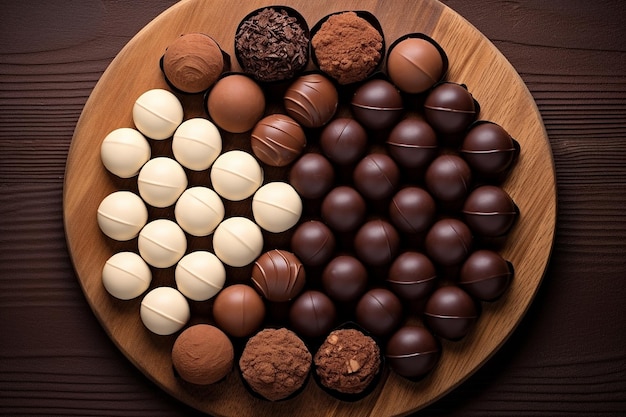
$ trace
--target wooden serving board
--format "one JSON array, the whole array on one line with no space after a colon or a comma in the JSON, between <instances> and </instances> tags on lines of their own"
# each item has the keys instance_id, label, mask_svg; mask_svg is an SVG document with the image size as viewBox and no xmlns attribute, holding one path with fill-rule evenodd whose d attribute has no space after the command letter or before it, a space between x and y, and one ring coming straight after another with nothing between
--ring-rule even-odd
<instances>
[{"instance_id":1,"label":"wooden serving board","mask_svg":"<svg viewBox=\"0 0 626 417\"><path fill-rule=\"evenodd\" d=\"M519 207L522 215L500 252L515 265L516 277L506 295L497 302L483 305L483 312L474 330L460 342L443 342L443 356L435 370L424 380L413 383L386 370L377 389L363 400L352 403L338 401L321 390L311 378L303 393L291 400L275 403L260 400L247 393L235 371L223 381L205 388L187 386L175 378L171 368L170 351L176 336L157 336L146 330L139 318L140 298L130 301L114 300L101 285L101 271L106 259L119 250L136 250L136 240L124 243L114 242L101 234L96 221L97 206L107 194L120 189L136 190L136 179L118 180L105 170L100 160L100 145L105 136L116 127L132 127L132 106L138 95L151 88L168 88L157 64L166 47L179 35L192 32L203 32L211 35L232 58L233 70L239 70L233 52L233 39L237 24L248 12L268 4L261 0L185 0L167 10L139 32L116 57L101 78L86 104L75 131L67 162L64 193L64 219L69 250L84 293L93 311L112 340L134 365L167 392L187 404L212 415L225 416L383 416L409 413L436 401L474 373L509 337L526 312L539 287L551 253L556 221L556 183L551 150L541 118L533 99L520 77L495 46L457 13L435 0L402 1L345 0L323 4L307 0L286 0L280 4L296 8L312 26L327 13L344 10L369 10L381 21L387 45L406 33L421 32L430 35L446 50L450 63L448 79L465 84L481 105L480 117L504 126L521 145L521 153L515 169L504 185ZM204 115L201 96L180 96L185 108L185 118ZM192 303L192 323L211 322L210 303ZM173 284L173 267L154 271L152 287ZM224 136L224 149L250 148L245 135ZM171 141L152 142L153 156L170 153ZM249 270L229 268L231 282L245 280ZM249 213L249 202L226 205L232 213ZM210 240L190 239L188 251L210 246ZM190 174L190 184L206 183L207 172ZM173 209L151 210L151 217L173 217ZM285 174L269 170L267 179ZM281 244L268 238L267 245Z\"/></svg>"}]
</instances>

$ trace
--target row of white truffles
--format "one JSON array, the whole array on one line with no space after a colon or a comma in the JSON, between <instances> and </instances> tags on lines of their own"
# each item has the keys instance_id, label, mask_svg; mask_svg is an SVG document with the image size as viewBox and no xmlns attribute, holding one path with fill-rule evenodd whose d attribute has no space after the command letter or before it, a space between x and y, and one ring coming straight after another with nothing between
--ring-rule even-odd
<instances>
[{"instance_id":1,"label":"row of white truffles","mask_svg":"<svg viewBox=\"0 0 626 417\"><path fill-rule=\"evenodd\" d=\"M97 223L105 236L118 241L127 241L138 237L138 252L118 252L105 263L102 274L103 285L110 294L118 299L129 300L142 295L149 287L152 279L149 265L156 268L168 268L174 266L176 287L158 287L146 294L141 304L141 319L148 329L158 334L172 334L185 326L190 314L187 298L196 301L205 301L216 295L224 285L226 277L224 264L238 268L252 263L263 251L262 229L275 233L286 231L296 225L302 213L302 202L294 187L284 182L271 182L263 185L263 169L252 155L239 149L223 153L221 136L215 125L207 119L196 118L183 121L182 105L175 95L164 89L153 89L142 94L133 105L133 121L137 129L125 127L114 130L106 136L101 146L101 159L107 170L121 178L137 177L138 195L130 191L115 191L104 198L97 209ZM226 217L223 200L241 201L252 196L253 221L246 217ZM185 232L193 236L207 236L213 233L213 253L206 251L192 252L186 255L187 243ZM151 158L151 147L146 137L157 141L172 137L172 152L175 159L164 157ZM213 189L203 186L189 187L184 167L193 171L209 170ZM163 218L149 221L147 205L159 208L174 206L175 221Z\"/></svg>"}]
</instances>

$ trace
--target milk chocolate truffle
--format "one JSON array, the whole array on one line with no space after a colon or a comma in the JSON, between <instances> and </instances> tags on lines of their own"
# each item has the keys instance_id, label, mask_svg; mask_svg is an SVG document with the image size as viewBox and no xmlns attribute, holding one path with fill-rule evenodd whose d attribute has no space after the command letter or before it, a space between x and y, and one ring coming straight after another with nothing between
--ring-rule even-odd
<instances>
[{"instance_id":1,"label":"milk chocolate truffle","mask_svg":"<svg viewBox=\"0 0 626 417\"><path fill-rule=\"evenodd\" d=\"M219 45L210 37L201 33L191 33L180 36L167 47L162 59L162 69L167 80L177 89L186 93L198 93L206 90L216 82L224 67L224 59Z\"/></svg>"},{"instance_id":2,"label":"milk chocolate truffle","mask_svg":"<svg viewBox=\"0 0 626 417\"><path fill-rule=\"evenodd\" d=\"M390 338L386 346L386 357L389 365L397 374L410 379L417 379L422 377L429 373L435 366L438 362L441 355L441 348L436 338L425 328L421 326L404 326L394 333Z\"/></svg>"},{"instance_id":3,"label":"milk chocolate truffle","mask_svg":"<svg viewBox=\"0 0 626 417\"><path fill-rule=\"evenodd\" d=\"M367 290L368 282L368 273L366 268L357 258L347 255L339 255L330 261L323 270L322 277L322 285L325 292L334 300L341 303L348 303L359 299L363 293Z\"/></svg>"},{"instance_id":4,"label":"milk chocolate truffle","mask_svg":"<svg viewBox=\"0 0 626 417\"><path fill-rule=\"evenodd\" d=\"M213 317L218 327L226 333L234 337L244 337L249 336L259 329L265 317L265 307L261 298L252 287L244 284L234 284L223 289L215 298L213 305Z\"/></svg>"},{"instance_id":5,"label":"milk chocolate truffle","mask_svg":"<svg viewBox=\"0 0 626 417\"><path fill-rule=\"evenodd\" d=\"M402 91L408 93L421 93L429 89L442 78L444 69L444 62L441 53L433 43L425 39L416 37L409 37L394 45L390 50L387 60L387 70L390 80Z\"/></svg>"},{"instance_id":6,"label":"milk chocolate truffle","mask_svg":"<svg viewBox=\"0 0 626 417\"><path fill-rule=\"evenodd\" d=\"M359 301L356 308L356 317L357 321L365 330L369 331L372 335L382 337L389 335L400 325L403 317L402 304L399 298L392 292L383 288L376 288L370 290L363 295Z\"/></svg>"},{"instance_id":7,"label":"milk chocolate truffle","mask_svg":"<svg viewBox=\"0 0 626 417\"><path fill-rule=\"evenodd\" d=\"M211 182L215 191L222 197L228 200L235 201L239 201L247 198L253 195L262 184L264 176L262 168L254 157L245 151L237 150L232 150L222 154L217 158L212 167L210 173Z\"/></svg>"},{"instance_id":8,"label":"milk chocolate truffle","mask_svg":"<svg viewBox=\"0 0 626 417\"><path fill-rule=\"evenodd\" d=\"M366 128L377 130L390 128L399 121L404 111L402 96L399 91L394 85L383 79L372 79L358 88L354 94L351 101L351 106L354 117L358 121Z\"/></svg>"},{"instance_id":9,"label":"milk chocolate truffle","mask_svg":"<svg viewBox=\"0 0 626 417\"><path fill-rule=\"evenodd\" d=\"M476 298L483 301L493 301L499 298L507 290L514 275L513 265L507 261L498 253L491 250L482 249L474 252L467 258L462 267L459 276L459 285Z\"/></svg>"},{"instance_id":10,"label":"milk chocolate truffle","mask_svg":"<svg viewBox=\"0 0 626 417\"><path fill-rule=\"evenodd\" d=\"M389 218L396 228L402 232L407 233L420 233L424 232L431 226L434 221L436 213L436 205L434 200L430 194L425 190L419 187L413 186L408 186L397 192L393 197L389 205Z\"/></svg>"},{"instance_id":11,"label":"milk chocolate truffle","mask_svg":"<svg viewBox=\"0 0 626 417\"><path fill-rule=\"evenodd\" d=\"M321 213L322 218L327 225L332 229L341 232L346 232L354 230L361 225L365 218L366 212L366 206L365 201L361 195L353 188L346 186L338 186L329 192L322 202Z\"/></svg>"},{"instance_id":12,"label":"milk chocolate truffle","mask_svg":"<svg viewBox=\"0 0 626 417\"><path fill-rule=\"evenodd\" d=\"M330 190L334 183L335 175L333 167L329 160L322 155L317 153L306 153L297 160L289 171L289 182L294 188L303 198L314 199L322 197Z\"/></svg>"},{"instance_id":13,"label":"milk chocolate truffle","mask_svg":"<svg viewBox=\"0 0 626 417\"><path fill-rule=\"evenodd\" d=\"M231 74L220 79L209 92L207 97L206 104L207 110L209 115L215 124L226 131L233 133L242 133L251 130L258 121L262 118L265 108L265 98L262 89L251 79L245 75L237 74Z\"/></svg>"},{"instance_id":14,"label":"milk chocolate truffle","mask_svg":"<svg viewBox=\"0 0 626 417\"><path fill-rule=\"evenodd\" d=\"M365 197L372 200L380 200L390 197L396 190L400 180L400 170L392 158L387 155L378 153L374 153L366 156L358 163L353 172L353 178L355 186L360 193Z\"/></svg>"},{"instance_id":15,"label":"milk chocolate truffle","mask_svg":"<svg viewBox=\"0 0 626 417\"><path fill-rule=\"evenodd\" d=\"M138 196L130 191L115 191L104 198L98 207L97 214L97 220L100 230L107 236L115 240L122 241L127 241L136 237L145 225L148 219L148 211L142 199Z\"/></svg>"},{"instance_id":16,"label":"milk chocolate truffle","mask_svg":"<svg viewBox=\"0 0 626 417\"><path fill-rule=\"evenodd\" d=\"M319 291L311 290L304 292L295 300L290 309L289 314L289 320L292 327L298 334L306 338L317 338L328 334L334 326L336 315L336 309L330 298L325 294Z\"/></svg>"},{"instance_id":17,"label":"milk chocolate truffle","mask_svg":"<svg viewBox=\"0 0 626 417\"><path fill-rule=\"evenodd\" d=\"M172 142L172 151L176 160L183 166L191 170L200 171L208 169L222 151L222 140L218 129L213 123L206 119L198 117L186 120L175 131Z\"/></svg>"},{"instance_id":18,"label":"milk chocolate truffle","mask_svg":"<svg viewBox=\"0 0 626 417\"><path fill-rule=\"evenodd\" d=\"M213 240L213 246L215 253L221 261L230 266L237 267L245 266L251 263L261 254L264 242L262 232L259 226L248 218L235 216L224 220L219 224L214 233Z\"/></svg>"},{"instance_id":19,"label":"milk chocolate truffle","mask_svg":"<svg viewBox=\"0 0 626 417\"><path fill-rule=\"evenodd\" d=\"M424 104L424 114L426 119L433 128L437 131L446 134L457 134L462 132L476 119L478 111L476 104L471 94L464 85L450 82L446 82L436 86L428 95Z\"/></svg>"},{"instance_id":20,"label":"milk chocolate truffle","mask_svg":"<svg viewBox=\"0 0 626 417\"><path fill-rule=\"evenodd\" d=\"M336 244L336 240L332 231L323 222L316 220L310 220L300 224L296 229L291 238L291 248L295 255L301 260L303 264L310 266L319 266L327 263L335 251Z\"/></svg>"},{"instance_id":21,"label":"milk chocolate truffle","mask_svg":"<svg viewBox=\"0 0 626 417\"><path fill-rule=\"evenodd\" d=\"M339 98L337 90L332 82L324 76L316 73L301 76L294 81L287 90L284 95L284 104L287 114L293 118L302 125L309 128L317 128L323 126L331 120L337 110Z\"/></svg>"},{"instance_id":22,"label":"milk chocolate truffle","mask_svg":"<svg viewBox=\"0 0 626 417\"><path fill-rule=\"evenodd\" d=\"M149 144L145 137L137 130L130 128L119 128L110 132L104 139L101 145L100 151L101 159L106 169L113 174L121 178L130 178L138 174L139 170L151 158L151 149Z\"/></svg>"},{"instance_id":23,"label":"milk chocolate truffle","mask_svg":"<svg viewBox=\"0 0 626 417\"><path fill-rule=\"evenodd\" d=\"M156 287L146 294L142 300L140 308L140 318L147 329L158 335L170 335L182 329L188 321L190 317L190 310L188 302L182 294L176 289L169 287Z\"/></svg>"},{"instance_id":24,"label":"milk chocolate truffle","mask_svg":"<svg viewBox=\"0 0 626 417\"><path fill-rule=\"evenodd\" d=\"M213 253L206 251L195 251L186 255L177 263L175 271L175 280L177 289L190 300L199 301L205 301L215 296L224 286L226 279L226 274L225 269L221 261Z\"/></svg>"},{"instance_id":25,"label":"milk chocolate truffle","mask_svg":"<svg viewBox=\"0 0 626 417\"><path fill-rule=\"evenodd\" d=\"M133 252L118 252L111 256L106 262L102 271L102 283L106 290L113 296L122 300L129 300L137 297L142 294L148 289L152 279L152 274L146 262L137 254Z\"/></svg>"},{"instance_id":26,"label":"milk chocolate truffle","mask_svg":"<svg viewBox=\"0 0 626 417\"><path fill-rule=\"evenodd\" d=\"M188 184L188 180L185 172L181 165L175 160L167 157L157 157L150 160L141 168L137 181L139 194L146 203L154 207L163 208L173 205L185 190Z\"/></svg>"},{"instance_id":27,"label":"milk chocolate truffle","mask_svg":"<svg viewBox=\"0 0 626 417\"><path fill-rule=\"evenodd\" d=\"M302 202L296 190L290 185L284 182L277 181L275 182L267 183L257 190L253 197L252 204L252 212L256 223L265 230L272 233L281 233L295 226L300 219L302 211Z\"/></svg>"},{"instance_id":28,"label":"milk chocolate truffle","mask_svg":"<svg viewBox=\"0 0 626 417\"><path fill-rule=\"evenodd\" d=\"M506 191L500 187L491 185L484 185L473 190L467 198L463 207L463 212L464 218L467 224L475 234L488 237L495 237L504 235L511 229L518 215L515 203Z\"/></svg>"},{"instance_id":29,"label":"milk chocolate truffle","mask_svg":"<svg viewBox=\"0 0 626 417\"><path fill-rule=\"evenodd\" d=\"M132 113L135 126L141 133L150 138L156 140L161 140L166 139L172 136L178 126L182 123L184 115L182 104L174 94L169 91L162 89L153 89L145 92L138 97L134 104Z\"/></svg>"},{"instance_id":30,"label":"milk chocolate truffle","mask_svg":"<svg viewBox=\"0 0 626 417\"><path fill-rule=\"evenodd\" d=\"M517 152L514 144L514 140L506 130L499 125L492 122L481 122L472 126L466 135L461 146L460 152L463 157L473 169L482 174L488 176L494 176L506 170L512 163Z\"/></svg>"},{"instance_id":31,"label":"milk chocolate truffle","mask_svg":"<svg viewBox=\"0 0 626 417\"><path fill-rule=\"evenodd\" d=\"M279 114L272 114L260 120L253 129L251 135L251 145L253 153L263 162L271 166L281 167L289 164L299 157L303 151L306 144L306 136L301 126L293 119L287 115Z\"/></svg>"},{"instance_id":32,"label":"milk chocolate truffle","mask_svg":"<svg viewBox=\"0 0 626 417\"><path fill-rule=\"evenodd\" d=\"M407 168L424 169L436 157L438 150L438 144L436 134L430 125L424 121L415 117L409 117L399 122L391 131L386 142L390 156L400 165Z\"/></svg>"},{"instance_id":33,"label":"milk chocolate truffle","mask_svg":"<svg viewBox=\"0 0 626 417\"><path fill-rule=\"evenodd\" d=\"M445 218L436 222L427 233L425 240L425 246L427 253L432 260L440 265L447 266L457 265L464 261L471 251L473 239L471 232L468 226L460 220L451 218Z\"/></svg>"},{"instance_id":34,"label":"milk chocolate truffle","mask_svg":"<svg viewBox=\"0 0 626 417\"><path fill-rule=\"evenodd\" d=\"M267 300L275 302L282 302L291 300L301 292L306 282L306 272L300 260L291 252L279 249L274 249L263 253L255 262L251 274L251 279L254 286Z\"/></svg>"},{"instance_id":35,"label":"milk chocolate truffle","mask_svg":"<svg viewBox=\"0 0 626 417\"><path fill-rule=\"evenodd\" d=\"M234 348L227 335L216 327L206 324L198 324L185 329L176 339L172 348L171 356L174 369L180 378L190 383L200 385L209 385L217 382L224 378L232 369L234 361Z\"/></svg>"},{"instance_id":36,"label":"milk chocolate truffle","mask_svg":"<svg viewBox=\"0 0 626 417\"><path fill-rule=\"evenodd\" d=\"M429 165L425 175L425 179L426 185L433 197L442 202L451 204L461 202L468 193L471 186L472 173L470 168L462 158L456 155L445 154L438 157Z\"/></svg>"},{"instance_id":37,"label":"milk chocolate truffle","mask_svg":"<svg viewBox=\"0 0 626 417\"><path fill-rule=\"evenodd\" d=\"M278 401L289 397L299 391L304 385L308 377L311 367L311 355L303 341L293 332L285 328L273 329L268 328L261 331L248 340L239 360L239 367L243 378L251 390L270 401Z\"/></svg>"},{"instance_id":38,"label":"milk chocolate truffle","mask_svg":"<svg viewBox=\"0 0 626 417\"><path fill-rule=\"evenodd\" d=\"M349 165L358 161L365 152L367 147L367 133L361 124L352 118L336 118L329 123L322 131L320 138L320 145L323 153L333 162L340 165Z\"/></svg>"},{"instance_id":39,"label":"milk chocolate truffle","mask_svg":"<svg viewBox=\"0 0 626 417\"><path fill-rule=\"evenodd\" d=\"M437 282L437 276L434 264L427 256L421 253L413 251L408 251L399 255L392 263L388 273L387 281L392 291L403 299L412 300L418 300L423 298L430 294L436 286Z\"/></svg>"},{"instance_id":40,"label":"milk chocolate truffle","mask_svg":"<svg viewBox=\"0 0 626 417\"><path fill-rule=\"evenodd\" d=\"M439 288L431 295L426 304L424 312L424 317L426 324L436 335L449 340L458 340L466 336L475 323L479 315L477 306L471 296L457 286L447 285Z\"/></svg>"},{"instance_id":41,"label":"milk chocolate truffle","mask_svg":"<svg viewBox=\"0 0 626 417\"><path fill-rule=\"evenodd\" d=\"M185 253L187 246L187 240L185 234L178 224L173 221L166 219L155 219L144 226L139 234L138 243L138 249L141 256L148 264L156 268L168 268L176 264L182 257Z\"/></svg>"},{"instance_id":42,"label":"milk chocolate truffle","mask_svg":"<svg viewBox=\"0 0 626 417\"><path fill-rule=\"evenodd\" d=\"M367 222L360 227L354 239L354 246L356 254L364 263L374 266L381 266L387 264L393 260L397 254L400 244L400 236L394 227L387 221L380 219L375 219Z\"/></svg>"}]
</instances>

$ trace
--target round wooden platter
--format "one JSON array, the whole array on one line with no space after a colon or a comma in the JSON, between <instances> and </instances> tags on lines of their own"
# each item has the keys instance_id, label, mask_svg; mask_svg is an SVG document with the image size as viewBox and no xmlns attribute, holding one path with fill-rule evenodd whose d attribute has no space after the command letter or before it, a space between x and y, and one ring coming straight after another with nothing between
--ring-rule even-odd
<instances>
[{"instance_id":1,"label":"round wooden platter","mask_svg":"<svg viewBox=\"0 0 626 417\"><path fill-rule=\"evenodd\" d=\"M307 0L286 0L280 4L297 9L311 26L329 12L347 10L369 10L381 21L387 45L406 33L421 32L433 37L447 52L450 63L448 80L465 83L481 105L480 117L504 126L521 145L521 153L513 172L503 185L519 206L522 215L500 252L515 265L516 276L506 295L495 303L484 303L481 317L472 332L460 342L443 342L443 355L436 369L421 382L411 382L386 369L377 390L358 402L341 402L322 391L311 378L301 394L290 400L274 403L255 398L246 391L235 371L224 380L210 387L194 387L183 384L174 375L169 354L176 336L156 336L142 325L139 316L140 298L129 301L116 300L107 293L101 283L101 271L106 259L119 250L136 250L136 240L122 243L110 240L101 233L96 222L97 207L105 196L118 189L136 190L136 179L121 180L109 174L100 161L100 145L104 137L115 128L132 126L132 106L138 95L151 88L167 88L158 65L159 59L170 42L183 33L202 32L211 35L232 58L232 70L239 70L233 52L233 39L237 24L248 12L268 4L260 0L185 0L170 8L141 30L122 50L104 73L87 102L77 125L67 161L64 194L64 218L68 247L83 291L93 311L113 341L135 366L168 393L187 404L212 415L223 416L382 416L406 414L436 401L470 376L505 342L525 314L539 287L551 253L556 221L556 183L551 150L539 112L523 81L501 53L474 27L451 9L434 0L406 0L390 2L371 0L345 0L324 4ZM179 96L185 108L185 118L204 116L201 96ZM192 304L192 323L211 322L210 302ZM173 285L173 268L154 270L152 286ZM224 149L250 148L245 134L224 137ZM153 156L170 153L171 141L152 142ZM233 282L246 280L249 269L228 268L229 279ZM211 247L209 239L190 239L188 251ZM250 213L248 201L226 206L232 213ZM206 182L207 172L190 174L190 184ZM151 217L173 216L173 209L151 210ZM268 246L281 243L266 234ZM269 171L268 179L282 174Z\"/></svg>"}]
</instances>

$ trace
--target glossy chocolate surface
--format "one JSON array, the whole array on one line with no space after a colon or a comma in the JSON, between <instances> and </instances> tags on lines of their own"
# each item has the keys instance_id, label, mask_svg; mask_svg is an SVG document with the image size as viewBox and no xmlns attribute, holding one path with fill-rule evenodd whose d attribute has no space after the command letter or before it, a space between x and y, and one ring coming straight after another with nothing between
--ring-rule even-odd
<instances>
[{"instance_id":1,"label":"glossy chocolate surface","mask_svg":"<svg viewBox=\"0 0 626 417\"><path fill-rule=\"evenodd\" d=\"M387 71L392 82L402 91L409 93L420 93L425 91L431 87L443 77L444 66L443 57L433 43L421 38L414 38L410 37L399 42L390 49L387 62Z\"/></svg>"},{"instance_id":2,"label":"glossy chocolate surface","mask_svg":"<svg viewBox=\"0 0 626 417\"><path fill-rule=\"evenodd\" d=\"M306 273L302 263L293 253L283 250L277 249L273 249L262 254L254 263L251 274L251 281L255 288L269 301L278 302L289 301L300 293L305 284L306 278Z\"/></svg>"},{"instance_id":3,"label":"glossy chocolate surface","mask_svg":"<svg viewBox=\"0 0 626 417\"><path fill-rule=\"evenodd\" d=\"M429 295L435 288L437 284L437 276L434 264L427 256L422 253L413 251L406 251L398 256L392 263L386 280L393 292L403 299L412 300L416 300L421 299Z\"/></svg>"},{"instance_id":4,"label":"glossy chocolate surface","mask_svg":"<svg viewBox=\"0 0 626 417\"><path fill-rule=\"evenodd\" d=\"M244 284L234 284L223 289L215 298L212 311L214 319L218 327L226 333L234 337L245 337L250 335L259 329L265 317L265 307L261 298L253 288Z\"/></svg>"},{"instance_id":5,"label":"glossy chocolate surface","mask_svg":"<svg viewBox=\"0 0 626 417\"><path fill-rule=\"evenodd\" d=\"M206 107L209 115L214 123L221 128L229 132L236 133L242 133L251 130L254 126L262 117L265 110L265 97L261 88L250 78L241 74L232 74L219 79L208 93L206 103Z\"/></svg>"},{"instance_id":6,"label":"glossy chocolate surface","mask_svg":"<svg viewBox=\"0 0 626 417\"><path fill-rule=\"evenodd\" d=\"M390 133L386 142L390 156L401 166L409 168L426 168L431 161L435 158L438 152L438 144L436 134L433 128L426 122L415 117L408 117L394 126Z\"/></svg>"},{"instance_id":7,"label":"glossy chocolate surface","mask_svg":"<svg viewBox=\"0 0 626 417\"><path fill-rule=\"evenodd\" d=\"M441 350L440 345L437 340L427 328L420 326L403 326L392 335L386 345L386 353L387 363L397 374L410 379L414 379L422 377L430 372L437 364L441 355Z\"/></svg>"},{"instance_id":8,"label":"glossy chocolate surface","mask_svg":"<svg viewBox=\"0 0 626 417\"><path fill-rule=\"evenodd\" d=\"M470 252L472 247L473 239L471 232L468 226L460 220L451 218L445 218L436 222L427 233L425 240L425 247L428 255L434 262L444 266L458 265L466 259Z\"/></svg>"},{"instance_id":9,"label":"glossy chocolate surface","mask_svg":"<svg viewBox=\"0 0 626 417\"><path fill-rule=\"evenodd\" d=\"M433 223L437 212L436 203L430 194L422 188L413 186L408 186L398 191L393 197L389 205L389 217L394 226L401 232L413 234L425 232Z\"/></svg>"},{"instance_id":10,"label":"glossy chocolate surface","mask_svg":"<svg viewBox=\"0 0 626 417\"><path fill-rule=\"evenodd\" d=\"M437 131L446 134L457 134L465 130L477 117L477 110L476 105L472 96L465 86L451 82L445 82L436 86L428 95L424 104L424 114L426 119L433 128Z\"/></svg>"},{"instance_id":11,"label":"glossy chocolate surface","mask_svg":"<svg viewBox=\"0 0 626 417\"><path fill-rule=\"evenodd\" d=\"M302 293L293 303L290 309L289 316L289 320L292 328L300 336L308 338L316 338L327 335L331 331L335 324L336 315L336 308L332 301L327 295L322 292L313 290L309 290Z\"/></svg>"},{"instance_id":12,"label":"glossy chocolate surface","mask_svg":"<svg viewBox=\"0 0 626 417\"><path fill-rule=\"evenodd\" d=\"M382 288L374 288L365 293L358 302L356 309L356 316L358 324L375 336L382 337L389 335L400 325L403 317L403 308L400 300L392 291Z\"/></svg>"},{"instance_id":13,"label":"glossy chocolate surface","mask_svg":"<svg viewBox=\"0 0 626 417\"><path fill-rule=\"evenodd\" d=\"M387 221L380 219L375 219L367 222L359 229L354 239L354 248L357 255L364 263L374 266L381 266L389 263L395 258L398 252L400 244L400 236L394 227Z\"/></svg>"},{"instance_id":14,"label":"glossy chocolate surface","mask_svg":"<svg viewBox=\"0 0 626 417\"><path fill-rule=\"evenodd\" d=\"M291 239L291 248L294 254L300 259L303 264L311 266L318 266L326 264L330 259L335 251L336 241L333 232L323 222L316 220L311 220L302 223L297 227Z\"/></svg>"},{"instance_id":15,"label":"glossy chocolate surface","mask_svg":"<svg viewBox=\"0 0 626 417\"><path fill-rule=\"evenodd\" d=\"M470 168L463 158L452 154L444 154L436 158L429 166L425 174L425 180L427 188L434 198L442 202L451 204L460 202L465 198L471 186L472 173Z\"/></svg>"},{"instance_id":16,"label":"glossy chocolate surface","mask_svg":"<svg viewBox=\"0 0 626 417\"><path fill-rule=\"evenodd\" d=\"M359 227L364 221L367 209L365 201L361 195L353 188L346 186L338 186L329 192L322 202L321 213L322 218L331 229L342 232L352 231Z\"/></svg>"},{"instance_id":17,"label":"glossy chocolate surface","mask_svg":"<svg viewBox=\"0 0 626 417\"><path fill-rule=\"evenodd\" d=\"M402 97L398 89L392 84L387 81L380 79L372 79L359 87L352 98L351 106L354 117L366 128L377 130L390 128L398 121L404 112L403 102Z\"/></svg>"},{"instance_id":18,"label":"glossy chocolate surface","mask_svg":"<svg viewBox=\"0 0 626 417\"><path fill-rule=\"evenodd\" d=\"M353 118L336 118L329 123L322 131L320 138L320 145L323 153L333 162L340 165L347 165L355 163L359 160L366 151L367 143L367 133L361 124Z\"/></svg>"},{"instance_id":19,"label":"glossy chocolate surface","mask_svg":"<svg viewBox=\"0 0 626 417\"><path fill-rule=\"evenodd\" d=\"M504 235L511 229L518 215L515 203L505 190L500 187L491 185L485 185L477 188L470 193L465 202L463 208L463 213L465 221L472 231L477 235L488 237L495 237Z\"/></svg>"},{"instance_id":20,"label":"glossy chocolate surface","mask_svg":"<svg viewBox=\"0 0 626 417\"><path fill-rule=\"evenodd\" d=\"M497 252L490 250L482 249L474 252L467 258L462 267L459 274L459 285L469 293L478 299L484 301L493 301L499 298L507 290L514 275L513 265L507 261Z\"/></svg>"},{"instance_id":21,"label":"glossy chocolate surface","mask_svg":"<svg viewBox=\"0 0 626 417\"><path fill-rule=\"evenodd\" d=\"M306 153L299 158L293 165L289 173L289 182L303 198L312 199L319 198L325 195L333 186L335 179L334 169L330 161L320 154L316 153Z\"/></svg>"},{"instance_id":22,"label":"glossy chocolate surface","mask_svg":"<svg viewBox=\"0 0 626 417\"><path fill-rule=\"evenodd\" d=\"M378 153L374 153L366 156L358 163L353 172L353 178L355 186L360 193L366 198L373 200L379 200L390 197L397 189L400 179L400 170L392 158L387 155Z\"/></svg>"},{"instance_id":23,"label":"glossy chocolate surface","mask_svg":"<svg viewBox=\"0 0 626 417\"><path fill-rule=\"evenodd\" d=\"M364 265L356 257L345 255L340 255L331 260L324 269L322 275L322 285L325 292L333 299L339 302L345 303L355 301L367 290L368 282L368 272Z\"/></svg>"},{"instance_id":24,"label":"glossy chocolate surface","mask_svg":"<svg viewBox=\"0 0 626 417\"><path fill-rule=\"evenodd\" d=\"M426 304L424 314L424 318L427 325L435 334L443 338L451 340L458 340L466 336L472 328L479 315L477 305L470 295L463 290L456 286L451 285L447 285L439 288L431 295Z\"/></svg>"},{"instance_id":25,"label":"glossy chocolate surface","mask_svg":"<svg viewBox=\"0 0 626 417\"><path fill-rule=\"evenodd\" d=\"M470 128L463 141L461 147L460 152L463 157L468 163L470 167L485 176L493 176L504 171L510 166L514 159L516 152L513 139L507 131L498 124L491 122L478 122Z\"/></svg>"},{"instance_id":26,"label":"glossy chocolate surface","mask_svg":"<svg viewBox=\"0 0 626 417\"><path fill-rule=\"evenodd\" d=\"M251 145L253 153L263 162L267 165L281 167L289 164L299 157L303 151L306 144L306 137L302 128L295 120L288 116L281 114L272 114L261 119L254 127L251 133Z\"/></svg>"},{"instance_id":27,"label":"glossy chocolate surface","mask_svg":"<svg viewBox=\"0 0 626 417\"><path fill-rule=\"evenodd\" d=\"M338 105L338 93L333 83L326 77L320 74L314 73L300 76L294 81L286 91L283 99L286 113L302 125L309 128L315 128L320 127L329 122L336 112Z\"/></svg>"}]
</instances>

